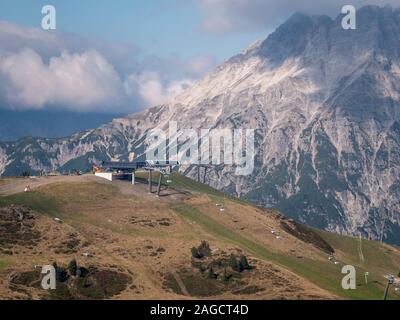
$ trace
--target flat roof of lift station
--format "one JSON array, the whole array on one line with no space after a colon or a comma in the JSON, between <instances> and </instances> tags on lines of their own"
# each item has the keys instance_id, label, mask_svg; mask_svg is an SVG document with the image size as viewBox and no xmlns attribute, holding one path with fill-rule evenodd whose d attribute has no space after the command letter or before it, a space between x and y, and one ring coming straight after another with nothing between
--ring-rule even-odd
<instances>
[{"instance_id":1,"label":"flat roof of lift station","mask_svg":"<svg viewBox=\"0 0 400 320\"><path fill-rule=\"evenodd\" d=\"M155 161L149 160L151 161L144 161L122 162L107 162L103 161L101 166L104 168L114 169L127 170L136 170L136 169L152 167L156 168L174 166L179 165L179 162L175 161Z\"/></svg>"}]
</instances>

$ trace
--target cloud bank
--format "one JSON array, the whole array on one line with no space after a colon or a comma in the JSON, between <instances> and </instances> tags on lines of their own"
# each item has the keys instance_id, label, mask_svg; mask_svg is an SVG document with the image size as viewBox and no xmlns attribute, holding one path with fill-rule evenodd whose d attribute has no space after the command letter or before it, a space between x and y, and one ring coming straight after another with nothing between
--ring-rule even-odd
<instances>
[{"instance_id":1,"label":"cloud bank","mask_svg":"<svg viewBox=\"0 0 400 320\"><path fill-rule=\"evenodd\" d=\"M136 99L142 99L142 102L152 106L159 105L173 97L183 92L187 88L193 84L193 80L189 80L189 79L173 81L163 87L160 75L156 72L146 71L138 75L133 74L128 77L124 83L124 85L126 92L129 96L136 97Z\"/></svg>"},{"instance_id":2,"label":"cloud bank","mask_svg":"<svg viewBox=\"0 0 400 320\"><path fill-rule=\"evenodd\" d=\"M48 32L35 28L27 28L0 20L0 107L13 110L44 109L58 109L82 112L107 112L132 113L151 106L164 103L181 92L213 67L215 63L212 57L206 56L193 57L185 61L176 56L162 58L144 54L137 46L124 44L110 44L99 41L81 38L73 35Z\"/></svg>"},{"instance_id":3,"label":"cloud bank","mask_svg":"<svg viewBox=\"0 0 400 320\"><path fill-rule=\"evenodd\" d=\"M76 111L90 111L94 108L99 109L95 111L106 111L100 108L119 106L124 101L120 101L123 96L121 82L113 66L109 64L105 58L96 51L88 51L81 54L71 54L65 51L58 57L52 57L48 64L44 63L40 55L32 49L24 49L17 53L7 55L0 60L0 69L2 93L2 98L16 109L22 109L29 108L42 109L49 105Z\"/></svg>"}]
</instances>

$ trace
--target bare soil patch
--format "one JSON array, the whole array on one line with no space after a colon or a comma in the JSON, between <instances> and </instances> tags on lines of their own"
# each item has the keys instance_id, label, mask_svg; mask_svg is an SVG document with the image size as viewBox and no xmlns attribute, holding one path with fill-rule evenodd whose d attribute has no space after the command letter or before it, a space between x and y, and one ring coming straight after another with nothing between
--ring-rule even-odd
<instances>
[{"instance_id":1,"label":"bare soil patch","mask_svg":"<svg viewBox=\"0 0 400 320\"><path fill-rule=\"evenodd\" d=\"M35 216L32 210L29 209L22 206L16 206L12 205L4 208L0 208L0 251L6 254L9 253L9 249L15 246L24 246L29 247L36 246L40 240L41 234L36 228L35 220L36 220Z\"/></svg>"},{"instance_id":2,"label":"bare soil patch","mask_svg":"<svg viewBox=\"0 0 400 320\"><path fill-rule=\"evenodd\" d=\"M311 229L303 225L301 225L293 221L281 221L280 224L282 229L295 237L300 240L306 243L310 243L310 244L326 253L331 254L335 252L332 246L326 241L318 234Z\"/></svg>"}]
</instances>

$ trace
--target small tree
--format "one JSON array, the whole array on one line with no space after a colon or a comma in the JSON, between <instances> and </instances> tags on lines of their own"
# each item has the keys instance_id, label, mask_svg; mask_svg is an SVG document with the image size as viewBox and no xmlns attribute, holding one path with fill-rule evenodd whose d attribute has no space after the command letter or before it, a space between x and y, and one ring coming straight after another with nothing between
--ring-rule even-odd
<instances>
[{"instance_id":1,"label":"small tree","mask_svg":"<svg viewBox=\"0 0 400 320\"><path fill-rule=\"evenodd\" d=\"M197 259L201 259L205 256L202 256L198 249L199 248L193 247L192 246L191 253L192 253L192 257Z\"/></svg>"},{"instance_id":2,"label":"small tree","mask_svg":"<svg viewBox=\"0 0 400 320\"><path fill-rule=\"evenodd\" d=\"M30 172L28 171L23 171L21 174L22 177L30 177Z\"/></svg>"},{"instance_id":3,"label":"small tree","mask_svg":"<svg viewBox=\"0 0 400 320\"><path fill-rule=\"evenodd\" d=\"M86 278L88 276L89 272L89 270L84 267L78 267L77 271L76 272L76 276L80 278Z\"/></svg>"},{"instance_id":4,"label":"small tree","mask_svg":"<svg viewBox=\"0 0 400 320\"><path fill-rule=\"evenodd\" d=\"M64 281L68 280L68 274L64 268L58 266L56 262L55 262L52 264L55 270L56 274L56 280L59 282L66 282Z\"/></svg>"},{"instance_id":5,"label":"small tree","mask_svg":"<svg viewBox=\"0 0 400 320\"><path fill-rule=\"evenodd\" d=\"M240 258L239 262L239 266L240 272L244 270L247 270L251 269L251 268L246 257L243 254Z\"/></svg>"},{"instance_id":6,"label":"small tree","mask_svg":"<svg viewBox=\"0 0 400 320\"><path fill-rule=\"evenodd\" d=\"M216 279L218 276L214 271L212 267L210 267L208 271L208 278L211 279Z\"/></svg>"},{"instance_id":7,"label":"small tree","mask_svg":"<svg viewBox=\"0 0 400 320\"><path fill-rule=\"evenodd\" d=\"M56 262L53 262L52 266L54 267L56 273L56 277L57 275L59 270L58 266Z\"/></svg>"},{"instance_id":8,"label":"small tree","mask_svg":"<svg viewBox=\"0 0 400 320\"><path fill-rule=\"evenodd\" d=\"M231 255L229 261L229 266L235 271L241 272L239 270L239 264L236 257L232 254Z\"/></svg>"},{"instance_id":9,"label":"small tree","mask_svg":"<svg viewBox=\"0 0 400 320\"><path fill-rule=\"evenodd\" d=\"M209 257L210 255L211 257L211 250L208 242L203 240L198 248L199 253L204 257L205 256Z\"/></svg>"},{"instance_id":10,"label":"small tree","mask_svg":"<svg viewBox=\"0 0 400 320\"><path fill-rule=\"evenodd\" d=\"M78 267L76 260L75 259L71 261L70 262L68 266L68 270L70 274L70 275L75 276L77 275L77 271Z\"/></svg>"},{"instance_id":11,"label":"small tree","mask_svg":"<svg viewBox=\"0 0 400 320\"><path fill-rule=\"evenodd\" d=\"M198 248L194 247L191 250L192 255L194 258L201 259L207 256L211 256L211 250L209 245L207 241L202 241Z\"/></svg>"}]
</instances>

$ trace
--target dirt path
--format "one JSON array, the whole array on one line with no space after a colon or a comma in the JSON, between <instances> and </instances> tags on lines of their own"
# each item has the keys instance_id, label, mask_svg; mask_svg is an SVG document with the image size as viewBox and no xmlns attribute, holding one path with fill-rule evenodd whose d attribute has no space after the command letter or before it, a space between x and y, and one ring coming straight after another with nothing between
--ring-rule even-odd
<instances>
[{"instance_id":1,"label":"dirt path","mask_svg":"<svg viewBox=\"0 0 400 320\"><path fill-rule=\"evenodd\" d=\"M97 179L92 175L83 175L81 176L65 176L43 177L19 178L13 178L8 179L5 183L0 185L0 196L7 196L23 192L26 186L30 185L31 191L38 187L54 183L63 182L77 182L94 181Z\"/></svg>"}]
</instances>

